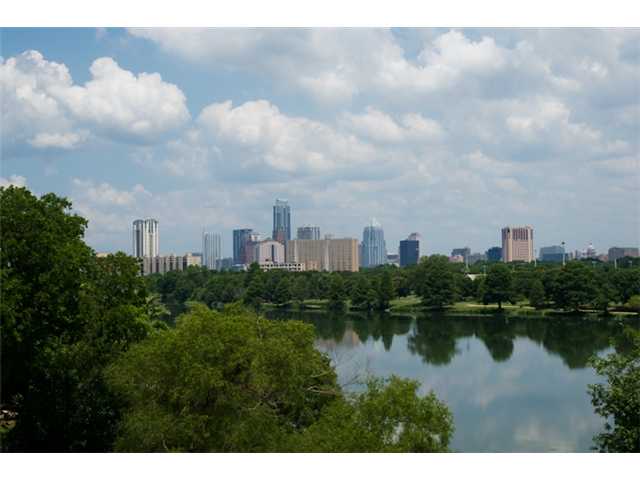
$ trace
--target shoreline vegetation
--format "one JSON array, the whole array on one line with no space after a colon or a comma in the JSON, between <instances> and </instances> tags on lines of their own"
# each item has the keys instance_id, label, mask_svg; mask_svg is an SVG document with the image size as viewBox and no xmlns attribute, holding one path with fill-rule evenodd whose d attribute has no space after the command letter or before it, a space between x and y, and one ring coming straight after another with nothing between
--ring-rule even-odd
<instances>
[{"instance_id":1,"label":"shoreline vegetation","mask_svg":"<svg viewBox=\"0 0 640 480\"><path fill-rule=\"evenodd\" d=\"M541 308L537 309L525 301L514 304L504 304L501 311L496 303L485 305L477 302L467 301L457 302L445 308L437 308L424 306L420 298L414 295L410 296L395 299L390 302L390 307L383 311L390 314L413 314L434 312L443 313L482 315L492 316L496 315L509 316L519 316L523 315L536 317L555 316L575 316L604 317L603 312L593 309L582 308L576 311L568 311L552 308ZM267 310L280 310L292 312L303 311L312 311L331 312L332 310L329 306L329 300L317 299L308 299L301 303L293 303L282 305L271 303L264 303L261 307ZM636 312L625 310L617 310L615 306L609 309L606 316L635 317L639 317ZM366 313L371 310L354 307L347 300L344 307L344 312Z\"/></svg>"}]
</instances>

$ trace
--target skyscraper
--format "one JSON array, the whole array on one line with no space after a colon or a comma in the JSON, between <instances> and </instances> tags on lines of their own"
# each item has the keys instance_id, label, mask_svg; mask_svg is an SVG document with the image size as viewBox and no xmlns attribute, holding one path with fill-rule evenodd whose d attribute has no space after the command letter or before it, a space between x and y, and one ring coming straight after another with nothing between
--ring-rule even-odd
<instances>
[{"instance_id":1,"label":"skyscraper","mask_svg":"<svg viewBox=\"0 0 640 480\"><path fill-rule=\"evenodd\" d=\"M236 265L244 263L245 255L246 244L249 240L252 233L253 233L252 229L234 229L233 232L233 263Z\"/></svg>"},{"instance_id":2,"label":"skyscraper","mask_svg":"<svg viewBox=\"0 0 640 480\"><path fill-rule=\"evenodd\" d=\"M278 241L284 245L287 241L291 240L290 213L290 208L287 200L276 199L275 205L273 207L273 233L272 238L277 241Z\"/></svg>"},{"instance_id":3,"label":"skyscraper","mask_svg":"<svg viewBox=\"0 0 640 480\"><path fill-rule=\"evenodd\" d=\"M501 260L502 256L502 248L497 246L495 246L490 248L485 252L487 259L488 262L498 262Z\"/></svg>"},{"instance_id":4,"label":"skyscraper","mask_svg":"<svg viewBox=\"0 0 640 480\"><path fill-rule=\"evenodd\" d=\"M138 258L149 257L155 257L159 255L159 238L158 221L155 219L138 219L133 222L133 256Z\"/></svg>"},{"instance_id":5,"label":"skyscraper","mask_svg":"<svg viewBox=\"0 0 640 480\"><path fill-rule=\"evenodd\" d=\"M533 230L532 226L514 227L507 226L502 229L502 261L507 262L518 261L531 262L534 260L533 241Z\"/></svg>"},{"instance_id":6,"label":"skyscraper","mask_svg":"<svg viewBox=\"0 0 640 480\"><path fill-rule=\"evenodd\" d=\"M387 255L383 229L381 225L374 219L372 219L370 225L366 226L363 231L362 254L362 267L373 267L385 264Z\"/></svg>"},{"instance_id":7,"label":"skyscraper","mask_svg":"<svg viewBox=\"0 0 640 480\"><path fill-rule=\"evenodd\" d=\"M399 261L400 267L411 265L415 265L418 263L420 255L420 249L419 242L420 236L416 233L412 233L407 239L400 241L399 252Z\"/></svg>"},{"instance_id":8,"label":"skyscraper","mask_svg":"<svg viewBox=\"0 0 640 480\"><path fill-rule=\"evenodd\" d=\"M297 229L297 239L304 240L320 240L320 230L318 226L306 225Z\"/></svg>"},{"instance_id":9,"label":"skyscraper","mask_svg":"<svg viewBox=\"0 0 640 480\"><path fill-rule=\"evenodd\" d=\"M202 266L210 270L216 270L218 266L218 262L222 257L222 244L221 235L215 233L203 231L202 242Z\"/></svg>"}]
</instances>

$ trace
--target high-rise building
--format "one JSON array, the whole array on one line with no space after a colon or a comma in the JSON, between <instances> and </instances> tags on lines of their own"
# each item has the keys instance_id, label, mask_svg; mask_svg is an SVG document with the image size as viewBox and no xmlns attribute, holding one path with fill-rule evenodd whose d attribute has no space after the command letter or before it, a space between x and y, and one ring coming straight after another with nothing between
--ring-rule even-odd
<instances>
[{"instance_id":1,"label":"high-rise building","mask_svg":"<svg viewBox=\"0 0 640 480\"><path fill-rule=\"evenodd\" d=\"M516 227L507 226L502 229L502 260L505 262L511 262L516 261L531 262L534 260L533 241L533 230L532 226Z\"/></svg>"},{"instance_id":2,"label":"high-rise building","mask_svg":"<svg viewBox=\"0 0 640 480\"><path fill-rule=\"evenodd\" d=\"M561 245L552 245L554 246L541 247L539 253L539 260L543 262L562 262L563 260L567 260L564 247Z\"/></svg>"},{"instance_id":3,"label":"high-rise building","mask_svg":"<svg viewBox=\"0 0 640 480\"><path fill-rule=\"evenodd\" d=\"M465 247L463 248L454 248L452 251L451 256L453 257L457 256L461 256L463 257L463 261L466 262L468 261L468 257L471 255L471 251L469 247Z\"/></svg>"},{"instance_id":4,"label":"high-rise building","mask_svg":"<svg viewBox=\"0 0 640 480\"><path fill-rule=\"evenodd\" d=\"M283 263L285 260L285 249L283 244L277 241L268 239L263 241L257 242L254 247L254 253L252 261L260 264L269 262L272 263Z\"/></svg>"},{"instance_id":5,"label":"high-rise building","mask_svg":"<svg viewBox=\"0 0 640 480\"><path fill-rule=\"evenodd\" d=\"M133 256L138 258L151 257L155 257L159 255L159 231L158 226L159 222L155 219L138 219L133 222Z\"/></svg>"},{"instance_id":6,"label":"high-rise building","mask_svg":"<svg viewBox=\"0 0 640 480\"><path fill-rule=\"evenodd\" d=\"M490 262L497 262L501 261L502 257L502 248L498 246L495 246L490 248L485 252L487 261Z\"/></svg>"},{"instance_id":7,"label":"high-rise building","mask_svg":"<svg viewBox=\"0 0 640 480\"><path fill-rule=\"evenodd\" d=\"M303 263L307 271L311 270L334 271L351 271L355 272L359 270L359 260L358 243L357 239L347 238L338 239L331 238L320 240L292 240L287 242L286 259L287 263Z\"/></svg>"},{"instance_id":8,"label":"high-rise building","mask_svg":"<svg viewBox=\"0 0 640 480\"><path fill-rule=\"evenodd\" d=\"M284 245L287 241L291 240L290 213L290 207L287 200L276 199L275 205L273 207L273 233L272 238Z\"/></svg>"},{"instance_id":9,"label":"high-rise building","mask_svg":"<svg viewBox=\"0 0 640 480\"><path fill-rule=\"evenodd\" d=\"M485 261L488 259L487 258L486 254L485 254L477 252L471 254L467 257L466 261L468 265L472 265L479 262Z\"/></svg>"},{"instance_id":10,"label":"high-rise building","mask_svg":"<svg viewBox=\"0 0 640 480\"><path fill-rule=\"evenodd\" d=\"M608 261L615 261L624 257L631 257L636 258L640 256L639 248L635 247L611 247L608 251Z\"/></svg>"},{"instance_id":11,"label":"high-rise building","mask_svg":"<svg viewBox=\"0 0 640 480\"><path fill-rule=\"evenodd\" d=\"M320 240L320 230L318 226L306 225L297 229L297 239L304 240Z\"/></svg>"},{"instance_id":12,"label":"high-rise building","mask_svg":"<svg viewBox=\"0 0 640 480\"><path fill-rule=\"evenodd\" d=\"M234 229L233 232L233 263L237 265L245 263L246 252L246 244L249 240L250 236L253 232L252 229Z\"/></svg>"},{"instance_id":13,"label":"high-rise building","mask_svg":"<svg viewBox=\"0 0 640 480\"><path fill-rule=\"evenodd\" d=\"M372 219L370 225L366 226L363 231L362 252L362 266L366 268L386 264L386 246L384 238L384 232L381 225L374 219Z\"/></svg>"},{"instance_id":14,"label":"high-rise building","mask_svg":"<svg viewBox=\"0 0 640 480\"><path fill-rule=\"evenodd\" d=\"M420 256L420 237L418 233L413 233L405 240L400 241L399 252L399 264L401 268L409 265L415 265L418 263Z\"/></svg>"},{"instance_id":15,"label":"high-rise building","mask_svg":"<svg viewBox=\"0 0 640 480\"><path fill-rule=\"evenodd\" d=\"M222 258L222 244L221 235L213 232L203 232L202 241L202 251L203 255L202 260L202 266L210 270L215 270L219 267L217 262Z\"/></svg>"}]
</instances>

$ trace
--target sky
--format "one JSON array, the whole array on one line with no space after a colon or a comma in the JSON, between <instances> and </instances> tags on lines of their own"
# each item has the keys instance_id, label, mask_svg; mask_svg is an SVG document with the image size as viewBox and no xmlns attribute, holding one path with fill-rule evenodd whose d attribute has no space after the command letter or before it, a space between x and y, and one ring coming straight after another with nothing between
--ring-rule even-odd
<instances>
[{"instance_id":1,"label":"sky","mask_svg":"<svg viewBox=\"0 0 640 480\"><path fill-rule=\"evenodd\" d=\"M252 228L269 237L272 227L272 206L278 197L290 201L292 230L305 224L319 225L322 234L361 239L363 229L374 217L383 225L389 253L396 253L399 241L415 231L422 235L421 254L450 253L453 248L468 246L476 253L499 244L502 226L533 225L535 249L565 241L568 249L584 249L590 242L603 254L609 247L640 245L640 29L305 29L163 29L3 28L0 32L2 107L0 185L25 185L37 195L52 192L71 199L75 211L89 220L86 241L98 252L131 251L131 225L134 218L158 218L161 254L201 251L202 228L222 234L224 255L231 255L233 228Z\"/></svg>"}]
</instances>

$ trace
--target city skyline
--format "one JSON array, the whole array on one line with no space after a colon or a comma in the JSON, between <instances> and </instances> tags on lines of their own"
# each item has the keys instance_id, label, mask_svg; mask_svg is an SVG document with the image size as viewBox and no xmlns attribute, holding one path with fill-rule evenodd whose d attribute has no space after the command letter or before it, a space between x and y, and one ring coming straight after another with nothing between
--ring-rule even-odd
<instances>
[{"instance_id":1,"label":"city skyline","mask_svg":"<svg viewBox=\"0 0 640 480\"><path fill-rule=\"evenodd\" d=\"M370 215L384 223L387 248L391 254L411 230L424 235L424 254L449 254L453 248L468 246L476 253L501 244L499 230L506 225L535 225L535 248L566 243L567 252L584 249L591 242L599 253L611 247L636 247L640 242L638 190L640 175L637 135L639 125L637 87L640 69L636 54L640 33L633 29L291 29L269 30L239 29L31 29L3 28L2 60L3 116L1 185L25 185L38 195L50 192L69 197L76 212L90 220L86 240L97 251L131 251L131 221L140 218L157 217L162 229L161 254L198 250L203 225L222 233L223 257L232 256L232 230L248 226L268 237L273 231L271 206L276 198L287 198L293 210L291 231L309 222L335 237L359 238Z\"/></svg>"}]
</instances>

